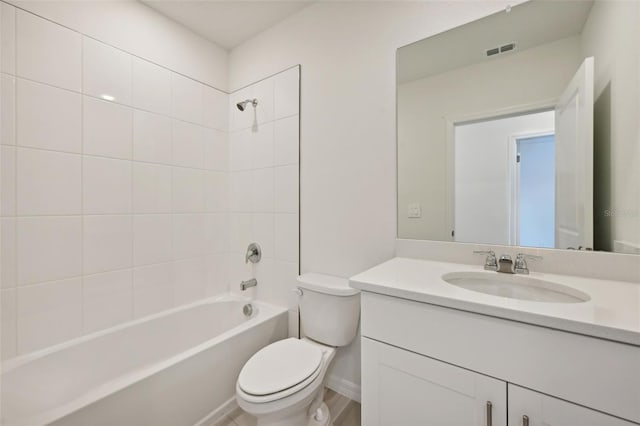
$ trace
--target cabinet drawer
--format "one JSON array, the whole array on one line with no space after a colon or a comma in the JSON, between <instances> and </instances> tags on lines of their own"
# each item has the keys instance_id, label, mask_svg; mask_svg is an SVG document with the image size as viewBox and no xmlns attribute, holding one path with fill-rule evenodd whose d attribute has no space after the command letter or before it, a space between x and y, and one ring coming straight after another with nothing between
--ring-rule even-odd
<instances>
[{"instance_id":1,"label":"cabinet drawer","mask_svg":"<svg viewBox=\"0 0 640 426\"><path fill-rule=\"evenodd\" d=\"M622 344L527 324L371 293L362 293L362 336L380 341L532 389L629 420L640 423L640 347Z\"/></svg>"}]
</instances>

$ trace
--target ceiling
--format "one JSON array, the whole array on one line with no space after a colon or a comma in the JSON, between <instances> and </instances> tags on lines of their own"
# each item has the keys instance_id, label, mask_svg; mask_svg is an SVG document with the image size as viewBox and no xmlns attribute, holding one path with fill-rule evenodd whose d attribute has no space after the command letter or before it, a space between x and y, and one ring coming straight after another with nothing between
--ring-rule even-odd
<instances>
[{"instance_id":1,"label":"ceiling","mask_svg":"<svg viewBox=\"0 0 640 426\"><path fill-rule=\"evenodd\" d=\"M580 34L588 17L593 4L592 0L557 1L535 0L512 7L509 12L501 12L401 48L397 55L397 64L398 82L403 83L434 75L465 66L491 60L502 56L487 57L485 50L513 42L517 44L516 52L531 48L565 38Z\"/></svg>"},{"instance_id":2,"label":"ceiling","mask_svg":"<svg viewBox=\"0 0 640 426\"><path fill-rule=\"evenodd\" d=\"M214 43L225 49L229 50L311 4L312 0L287 0L281 1L263 0L259 1L253 0L140 0L145 4L166 16L180 23Z\"/></svg>"}]
</instances>

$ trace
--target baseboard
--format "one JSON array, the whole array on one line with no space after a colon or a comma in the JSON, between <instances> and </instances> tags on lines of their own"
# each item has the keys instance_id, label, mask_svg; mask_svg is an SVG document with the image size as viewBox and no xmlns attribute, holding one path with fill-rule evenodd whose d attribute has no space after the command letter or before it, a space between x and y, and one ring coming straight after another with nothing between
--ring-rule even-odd
<instances>
[{"instance_id":1,"label":"baseboard","mask_svg":"<svg viewBox=\"0 0 640 426\"><path fill-rule=\"evenodd\" d=\"M337 376L330 376L327 381L327 387L340 394L345 396L354 401L361 402L361 386Z\"/></svg>"},{"instance_id":2,"label":"baseboard","mask_svg":"<svg viewBox=\"0 0 640 426\"><path fill-rule=\"evenodd\" d=\"M238 406L236 401L235 396L227 401L219 407L207 415L195 424L194 426L208 426L218 420L234 411Z\"/></svg>"}]
</instances>

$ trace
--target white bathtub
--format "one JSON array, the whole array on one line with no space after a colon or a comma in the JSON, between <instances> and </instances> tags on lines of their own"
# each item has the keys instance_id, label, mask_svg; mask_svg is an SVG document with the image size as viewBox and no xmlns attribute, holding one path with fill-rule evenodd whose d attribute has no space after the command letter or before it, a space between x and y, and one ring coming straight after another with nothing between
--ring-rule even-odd
<instances>
[{"instance_id":1,"label":"white bathtub","mask_svg":"<svg viewBox=\"0 0 640 426\"><path fill-rule=\"evenodd\" d=\"M207 419L234 396L237 375L248 358L259 349L270 343L287 337L287 313L285 309L253 301L254 312L249 318L243 314L242 307L248 302L233 295L198 302L125 324L8 361L3 366L1 380L2 426L36 426L48 424L63 426L191 426Z\"/></svg>"}]
</instances>

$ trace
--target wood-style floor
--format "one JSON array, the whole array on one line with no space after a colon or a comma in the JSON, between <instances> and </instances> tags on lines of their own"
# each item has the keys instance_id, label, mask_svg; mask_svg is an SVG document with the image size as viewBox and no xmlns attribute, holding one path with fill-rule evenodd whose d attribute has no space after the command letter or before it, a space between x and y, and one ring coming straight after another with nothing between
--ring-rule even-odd
<instances>
[{"instance_id":1,"label":"wood-style floor","mask_svg":"<svg viewBox=\"0 0 640 426\"><path fill-rule=\"evenodd\" d=\"M360 404L327 388L324 399L332 415L333 421L333 426L361 426L360 408ZM256 418L243 412L241 409L238 408L209 426L256 426Z\"/></svg>"}]
</instances>

